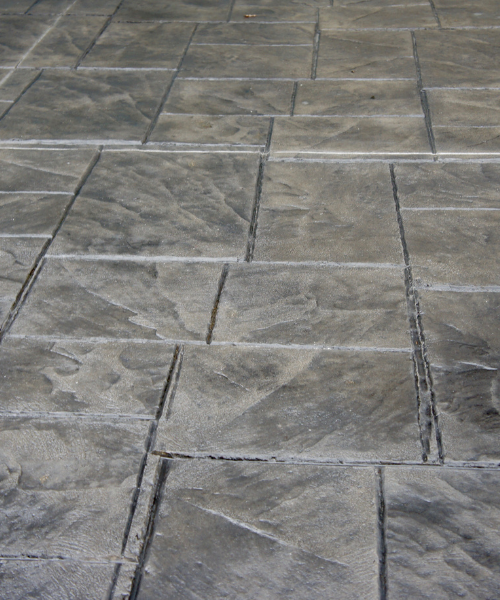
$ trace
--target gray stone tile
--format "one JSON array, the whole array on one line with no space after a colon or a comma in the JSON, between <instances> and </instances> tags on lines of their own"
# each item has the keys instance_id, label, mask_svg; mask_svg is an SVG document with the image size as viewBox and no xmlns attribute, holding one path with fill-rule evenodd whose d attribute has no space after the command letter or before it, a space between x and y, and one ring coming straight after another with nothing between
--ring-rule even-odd
<instances>
[{"instance_id":1,"label":"gray stone tile","mask_svg":"<svg viewBox=\"0 0 500 600\"><path fill-rule=\"evenodd\" d=\"M199 145L201 144L231 146L238 148L245 147L265 147L270 125L269 118L243 115L216 116L210 115L169 115L161 114L150 138L150 142L161 142L174 145L181 144Z\"/></svg>"},{"instance_id":2,"label":"gray stone tile","mask_svg":"<svg viewBox=\"0 0 500 600\"><path fill-rule=\"evenodd\" d=\"M160 337L201 340L205 339L221 271L221 265L114 261L103 261L51 260L45 266L35 286L14 325L11 333L80 337L141 338L156 339Z\"/></svg>"},{"instance_id":3,"label":"gray stone tile","mask_svg":"<svg viewBox=\"0 0 500 600\"><path fill-rule=\"evenodd\" d=\"M0 191L11 192L21 191L46 192L62 192L73 193L95 153L95 149L83 149L60 150L54 149L0 149L0 170L2 175L0 179Z\"/></svg>"},{"instance_id":4,"label":"gray stone tile","mask_svg":"<svg viewBox=\"0 0 500 600\"><path fill-rule=\"evenodd\" d=\"M231 16L231 21L258 22L292 22L317 23L318 7L327 5L327 0L322 0L321 2L307 1L302 1L290 2L286 0L245 0L236 0Z\"/></svg>"},{"instance_id":5,"label":"gray stone tile","mask_svg":"<svg viewBox=\"0 0 500 600\"><path fill-rule=\"evenodd\" d=\"M13 304L13 300L9 298L4 298L0 297L0 324L3 324L4 322L7 318Z\"/></svg>"},{"instance_id":6,"label":"gray stone tile","mask_svg":"<svg viewBox=\"0 0 500 600\"><path fill-rule=\"evenodd\" d=\"M343 116L389 116L422 115L420 99L415 81L368 81L352 80L350 81L309 81L299 82L294 112L295 115Z\"/></svg>"},{"instance_id":7,"label":"gray stone tile","mask_svg":"<svg viewBox=\"0 0 500 600\"><path fill-rule=\"evenodd\" d=\"M324 30L345 29L375 29L382 28L386 29L399 28L427 28L438 27L429 3L422 3L408 4L402 8L397 0L394 0L395 6L382 6L376 7L371 4L367 6L360 4L352 4L330 8L320 9L320 28Z\"/></svg>"},{"instance_id":8,"label":"gray stone tile","mask_svg":"<svg viewBox=\"0 0 500 600\"><path fill-rule=\"evenodd\" d=\"M254 199L259 159L257 155L110 152L105 153L81 193L51 248L53 254L131 254L143 256L157 256L161 255L233 257L244 258Z\"/></svg>"},{"instance_id":9,"label":"gray stone tile","mask_svg":"<svg viewBox=\"0 0 500 600\"><path fill-rule=\"evenodd\" d=\"M425 157L430 151L424 118L386 117L377 118L303 117L276 118L272 139L272 152L276 154L298 155L302 154L345 155L368 155L372 154L405 156L410 155Z\"/></svg>"},{"instance_id":10,"label":"gray stone tile","mask_svg":"<svg viewBox=\"0 0 500 600\"><path fill-rule=\"evenodd\" d=\"M480 90L432 89L428 93L433 126L454 127L487 126L498 127L500 119L500 107L498 103L498 90Z\"/></svg>"},{"instance_id":11,"label":"gray stone tile","mask_svg":"<svg viewBox=\"0 0 500 600\"><path fill-rule=\"evenodd\" d=\"M71 199L71 195L9 194L0 194L0 234L17 235L44 235L51 236Z\"/></svg>"},{"instance_id":12,"label":"gray stone tile","mask_svg":"<svg viewBox=\"0 0 500 600\"><path fill-rule=\"evenodd\" d=\"M2 411L87 413L145 415L154 416L160 401L172 359L173 347L161 344L135 343L48 342L30 339L8 339L3 342L0 352L2 379L0 383L0 400Z\"/></svg>"},{"instance_id":13,"label":"gray stone tile","mask_svg":"<svg viewBox=\"0 0 500 600\"><path fill-rule=\"evenodd\" d=\"M315 28L314 24L267 23L253 22L248 18L245 23L201 24L197 29L193 40L193 44L207 43L212 44L262 44L269 45L276 44L293 45L313 43Z\"/></svg>"},{"instance_id":14,"label":"gray stone tile","mask_svg":"<svg viewBox=\"0 0 500 600\"><path fill-rule=\"evenodd\" d=\"M442 433L446 461L498 461L500 456L498 445L498 433L500 429L500 417L498 407L498 400L500 356L500 343L498 336L500 321L500 294L488 293L472 293L434 292L422 290L420 294L424 328L430 361L436 401L438 407L440 428Z\"/></svg>"},{"instance_id":15,"label":"gray stone tile","mask_svg":"<svg viewBox=\"0 0 500 600\"><path fill-rule=\"evenodd\" d=\"M500 152L500 127L433 127L437 151L439 153L445 154L488 155L498 155Z\"/></svg>"},{"instance_id":16,"label":"gray stone tile","mask_svg":"<svg viewBox=\"0 0 500 600\"><path fill-rule=\"evenodd\" d=\"M11 299L11 303L16 297L32 268L33 264L45 241L43 238L30 239L22 238L0 238L0 296L4 299Z\"/></svg>"},{"instance_id":17,"label":"gray stone tile","mask_svg":"<svg viewBox=\"0 0 500 600\"><path fill-rule=\"evenodd\" d=\"M38 139L93 140L119 139L140 141L145 134L171 76L169 72L75 71L46 71L13 108L0 124L0 139L34 140Z\"/></svg>"},{"instance_id":18,"label":"gray stone tile","mask_svg":"<svg viewBox=\"0 0 500 600\"><path fill-rule=\"evenodd\" d=\"M91 597L95 600L105 600L113 577L114 565L98 563L91 564L76 561L22 560L0 560L0 579L2 586L2 593L10 600L24 600L28 598L50 598L54 600L86 600Z\"/></svg>"},{"instance_id":19,"label":"gray stone tile","mask_svg":"<svg viewBox=\"0 0 500 600\"><path fill-rule=\"evenodd\" d=\"M2 0L0 3L0 14L4 15L7 14L23 14L30 8L34 1L35 0Z\"/></svg>"},{"instance_id":20,"label":"gray stone tile","mask_svg":"<svg viewBox=\"0 0 500 600\"><path fill-rule=\"evenodd\" d=\"M309 466L270 465L227 462L215 464L203 462L185 461L172 463L157 521L157 527L138 598L142 600L158 597L158 589L167 597L215 599L222 598L280 598L317 600L327 598L374 600L378 597L374 481L372 469L350 469Z\"/></svg>"},{"instance_id":21,"label":"gray stone tile","mask_svg":"<svg viewBox=\"0 0 500 600\"><path fill-rule=\"evenodd\" d=\"M38 72L33 70L17 70L2 72L0 87L0 100L7 102L14 102L35 78L38 74Z\"/></svg>"},{"instance_id":22,"label":"gray stone tile","mask_svg":"<svg viewBox=\"0 0 500 600\"><path fill-rule=\"evenodd\" d=\"M82 55L105 24L106 18L102 16L63 16L54 28L32 50L21 63L21 67L74 67Z\"/></svg>"},{"instance_id":23,"label":"gray stone tile","mask_svg":"<svg viewBox=\"0 0 500 600\"><path fill-rule=\"evenodd\" d=\"M149 421L125 421L91 422L87 419L53 420L22 418L2 419L0 432L2 483L0 530L0 553L5 556L18 557L29 555L43 558L56 556L92 559L114 559L120 555L123 535L149 428Z\"/></svg>"},{"instance_id":24,"label":"gray stone tile","mask_svg":"<svg viewBox=\"0 0 500 600\"><path fill-rule=\"evenodd\" d=\"M412 360L410 354L348 352L211 346L186 348L179 385L167 420L161 423L156 446L158 450L176 453L198 453L223 456L250 456L327 461L386 460L420 460L421 455Z\"/></svg>"},{"instance_id":25,"label":"gray stone tile","mask_svg":"<svg viewBox=\"0 0 500 600\"><path fill-rule=\"evenodd\" d=\"M221 340L263 343L302 344L407 348L409 344L403 276L399 270L379 269L358 269L346 268L250 264L231 267L219 306L219 314L214 333L214 340Z\"/></svg>"},{"instance_id":26,"label":"gray stone tile","mask_svg":"<svg viewBox=\"0 0 500 600\"><path fill-rule=\"evenodd\" d=\"M500 165L493 163L486 163L480 163L402 164L396 165L395 169L399 198L402 208L430 208L434 207L443 208L451 207L464 208L500 208Z\"/></svg>"},{"instance_id":27,"label":"gray stone tile","mask_svg":"<svg viewBox=\"0 0 500 600\"><path fill-rule=\"evenodd\" d=\"M189 48L182 66L180 77L221 77L228 78L235 77L258 78L310 78L312 59L312 47L294 46L263 46L247 45L235 46L222 44L216 45L199 46L194 45Z\"/></svg>"},{"instance_id":28,"label":"gray stone tile","mask_svg":"<svg viewBox=\"0 0 500 600\"><path fill-rule=\"evenodd\" d=\"M29 14L62 14L70 7L74 0L41 0L33 6L29 12Z\"/></svg>"},{"instance_id":29,"label":"gray stone tile","mask_svg":"<svg viewBox=\"0 0 500 600\"><path fill-rule=\"evenodd\" d=\"M483 0L477 1L472 4L458 0L435 0L435 4L443 27L482 27L500 26L500 9L496 0Z\"/></svg>"},{"instance_id":30,"label":"gray stone tile","mask_svg":"<svg viewBox=\"0 0 500 600\"><path fill-rule=\"evenodd\" d=\"M410 32L403 31L399 32L389 31L327 32L321 34L317 68L317 78L365 79L398 79L405 78L415 80L416 74Z\"/></svg>"},{"instance_id":31,"label":"gray stone tile","mask_svg":"<svg viewBox=\"0 0 500 600\"><path fill-rule=\"evenodd\" d=\"M0 20L0 35L2 42L0 49L0 66L16 66L30 49L51 26L53 19L43 17L21 16L3 16Z\"/></svg>"},{"instance_id":32,"label":"gray stone tile","mask_svg":"<svg viewBox=\"0 0 500 600\"><path fill-rule=\"evenodd\" d=\"M459 31L417 31L416 35L418 51L424 85L428 87L498 87L500 83L500 75L496 68L500 55L500 30L463 30Z\"/></svg>"},{"instance_id":33,"label":"gray stone tile","mask_svg":"<svg viewBox=\"0 0 500 600\"><path fill-rule=\"evenodd\" d=\"M230 0L167 0L143 0L139 3L135 0L124 0L116 16L116 20L127 21L172 20L190 20L195 22L210 21L226 21L230 6Z\"/></svg>"},{"instance_id":34,"label":"gray stone tile","mask_svg":"<svg viewBox=\"0 0 500 600\"><path fill-rule=\"evenodd\" d=\"M257 232L257 238L254 257L258 260L402 263L403 258L388 165L340 165L305 163L270 163L266 166Z\"/></svg>"},{"instance_id":35,"label":"gray stone tile","mask_svg":"<svg viewBox=\"0 0 500 600\"><path fill-rule=\"evenodd\" d=\"M68 11L68 14L95 14L112 15L115 10L120 3L120 0L78 0L73 4L71 5Z\"/></svg>"},{"instance_id":36,"label":"gray stone tile","mask_svg":"<svg viewBox=\"0 0 500 600\"><path fill-rule=\"evenodd\" d=\"M193 29L194 25L186 23L125 23L117 22L110 24L83 62L83 66L104 67L126 67L130 68L149 67L176 69L186 47Z\"/></svg>"},{"instance_id":37,"label":"gray stone tile","mask_svg":"<svg viewBox=\"0 0 500 600\"><path fill-rule=\"evenodd\" d=\"M476 285L500 285L500 276L497 266L497 255L500 248L500 237L498 231L500 223L500 211L433 211L404 211L403 217L407 243L416 279L423 284Z\"/></svg>"},{"instance_id":38,"label":"gray stone tile","mask_svg":"<svg viewBox=\"0 0 500 600\"><path fill-rule=\"evenodd\" d=\"M488 600L497 596L500 583L499 568L500 484L499 473L494 471L440 469L400 469L392 468L386 470L387 509L388 583L388 599L393 600L418 600L422 599L445 600L452 598L473 598L477 600Z\"/></svg>"},{"instance_id":39,"label":"gray stone tile","mask_svg":"<svg viewBox=\"0 0 500 600\"><path fill-rule=\"evenodd\" d=\"M164 108L165 113L216 115L265 115L290 114L293 83L286 81L228 81L188 80L176 79Z\"/></svg>"}]
</instances>

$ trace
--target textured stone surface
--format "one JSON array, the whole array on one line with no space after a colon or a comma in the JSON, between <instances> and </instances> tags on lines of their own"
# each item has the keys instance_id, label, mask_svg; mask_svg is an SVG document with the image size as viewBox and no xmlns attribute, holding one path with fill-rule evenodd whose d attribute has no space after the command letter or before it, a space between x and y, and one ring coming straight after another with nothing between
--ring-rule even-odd
<instances>
[{"instance_id":1,"label":"textured stone surface","mask_svg":"<svg viewBox=\"0 0 500 600\"><path fill-rule=\"evenodd\" d=\"M36 239L9 237L5 238L0 237L0 297L14 300L31 270L35 260L45 241L43 238L34 238Z\"/></svg>"},{"instance_id":2,"label":"textured stone surface","mask_svg":"<svg viewBox=\"0 0 500 600\"><path fill-rule=\"evenodd\" d=\"M424 28L438 27L429 4L417 3L401 7L398 0L394 0L394 5L374 7L373 5L363 6L363 3L336 6L334 10L328 8L320 10L320 26L322 30L339 29L367 29L416 28Z\"/></svg>"},{"instance_id":3,"label":"textured stone surface","mask_svg":"<svg viewBox=\"0 0 500 600\"><path fill-rule=\"evenodd\" d=\"M0 234L18 235L45 235L49 237L59 222L66 208L71 200L71 196L63 194L47 194L43 195L6 193L0 195Z\"/></svg>"},{"instance_id":4,"label":"textured stone surface","mask_svg":"<svg viewBox=\"0 0 500 600\"><path fill-rule=\"evenodd\" d=\"M203 21L225 21L228 15L230 0L215 0L208 2L205 0L178 0L165 2L165 0L142 0L139 5L136 0L124 0L117 13L117 20L128 21L169 20L190 20L194 22Z\"/></svg>"},{"instance_id":5,"label":"textured stone surface","mask_svg":"<svg viewBox=\"0 0 500 600\"><path fill-rule=\"evenodd\" d=\"M0 50L0 66L9 66L14 67L21 62L24 57L36 43L41 36L48 31L54 19L45 17L13 16L3 16L0 20L0 35L2 39L2 44Z\"/></svg>"},{"instance_id":6,"label":"textured stone surface","mask_svg":"<svg viewBox=\"0 0 500 600\"><path fill-rule=\"evenodd\" d=\"M239 44L243 43L250 44L304 45L312 44L314 35L314 25L302 23L293 25L289 24L273 23L255 23L251 21L247 23L213 24L203 24L198 27L193 40L193 44Z\"/></svg>"}]
</instances>

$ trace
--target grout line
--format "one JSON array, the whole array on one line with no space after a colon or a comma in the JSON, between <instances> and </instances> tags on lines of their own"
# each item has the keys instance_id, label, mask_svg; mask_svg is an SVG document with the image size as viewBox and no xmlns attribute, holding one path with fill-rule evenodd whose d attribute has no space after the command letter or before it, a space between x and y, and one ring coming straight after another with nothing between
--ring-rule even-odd
<instances>
[{"instance_id":1,"label":"grout line","mask_svg":"<svg viewBox=\"0 0 500 600\"><path fill-rule=\"evenodd\" d=\"M378 538L379 574L379 600L387 600L387 567L386 522L386 511L384 477L384 467L376 467L377 493L377 512L378 534Z\"/></svg>"},{"instance_id":2,"label":"grout line","mask_svg":"<svg viewBox=\"0 0 500 600\"><path fill-rule=\"evenodd\" d=\"M421 73L421 68L418 54L416 37L414 31L411 32L413 51L414 59L417 76L417 83L422 109L424 116L428 139L432 154L436 156L436 148L433 130L432 131L432 126L430 110L426 91L423 89L423 85Z\"/></svg>"},{"instance_id":3,"label":"grout line","mask_svg":"<svg viewBox=\"0 0 500 600\"><path fill-rule=\"evenodd\" d=\"M439 14L436 8L434 0L429 0L429 3L435 19L437 23L439 29L442 29L442 25L440 19Z\"/></svg>"},{"instance_id":4,"label":"grout line","mask_svg":"<svg viewBox=\"0 0 500 600\"><path fill-rule=\"evenodd\" d=\"M318 11L318 21L316 24L313 45L313 53L311 69L311 79L316 80L318 57L319 51L320 37L321 33L319 27L319 8Z\"/></svg>"},{"instance_id":5,"label":"grout line","mask_svg":"<svg viewBox=\"0 0 500 600\"><path fill-rule=\"evenodd\" d=\"M86 419L95 420L99 422L104 419L107 420L119 420L150 421L154 420L154 416L143 414L98 413L66 412L60 412L29 410L9 411L0 409L0 418L11 419L23 418L50 419Z\"/></svg>"},{"instance_id":6,"label":"grout line","mask_svg":"<svg viewBox=\"0 0 500 600\"><path fill-rule=\"evenodd\" d=\"M475 285L466 286L454 285L442 285L428 284L426 285L419 285L414 287L419 290L423 290L443 292L468 293L500 293L500 286L498 285L479 286Z\"/></svg>"},{"instance_id":7,"label":"grout line","mask_svg":"<svg viewBox=\"0 0 500 600\"><path fill-rule=\"evenodd\" d=\"M113 17L123 2L123 0L121 0L117 6L114 12L108 17L100 29L82 53L76 62L75 66L75 70L79 68L82 62L93 49L99 39L106 30L111 23Z\"/></svg>"},{"instance_id":8,"label":"grout line","mask_svg":"<svg viewBox=\"0 0 500 600\"><path fill-rule=\"evenodd\" d=\"M437 211L455 211L478 212L491 211L496 212L500 211L500 208L482 207L406 207L402 207L401 210L404 211L422 212Z\"/></svg>"},{"instance_id":9,"label":"grout line","mask_svg":"<svg viewBox=\"0 0 500 600\"><path fill-rule=\"evenodd\" d=\"M30 6L23 14L26 15L42 0L35 0Z\"/></svg>"},{"instance_id":10,"label":"grout line","mask_svg":"<svg viewBox=\"0 0 500 600\"><path fill-rule=\"evenodd\" d=\"M14 234L0 233L0 239L16 239L20 238L25 239L51 239L52 236L49 234Z\"/></svg>"},{"instance_id":11,"label":"grout line","mask_svg":"<svg viewBox=\"0 0 500 600\"><path fill-rule=\"evenodd\" d=\"M240 42L230 42L226 43L216 42L195 42L191 44L194 46L216 46L231 47L236 46L243 47L305 47L309 48L311 43L300 43L296 44L290 43L262 43Z\"/></svg>"},{"instance_id":12,"label":"grout line","mask_svg":"<svg viewBox=\"0 0 500 600\"><path fill-rule=\"evenodd\" d=\"M181 69L191 43L199 25L197 23L193 29L178 65L161 99L156 112L152 119L142 140L142 144L146 144L154 129L163 110L175 81Z\"/></svg>"},{"instance_id":13,"label":"grout line","mask_svg":"<svg viewBox=\"0 0 500 600\"><path fill-rule=\"evenodd\" d=\"M229 263L224 263L220 278L218 284L218 288L214 303L212 310L211 317L206 338L206 344L210 345L212 343L213 333L216 324L217 314L219 306L221 296L227 277L229 270Z\"/></svg>"},{"instance_id":14,"label":"grout line","mask_svg":"<svg viewBox=\"0 0 500 600\"><path fill-rule=\"evenodd\" d=\"M32 86L43 74L43 70L41 70L22 90L18 97L13 101L5 112L1 115L0 120L3 120L9 113L12 109L24 95Z\"/></svg>"}]
</instances>

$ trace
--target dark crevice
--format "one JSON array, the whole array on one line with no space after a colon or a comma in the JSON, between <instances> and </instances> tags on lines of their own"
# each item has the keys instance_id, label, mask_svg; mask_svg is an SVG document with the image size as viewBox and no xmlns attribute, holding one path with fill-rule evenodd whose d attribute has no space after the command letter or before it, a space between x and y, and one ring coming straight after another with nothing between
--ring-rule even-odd
<instances>
[{"instance_id":1,"label":"dark crevice","mask_svg":"<svg viewBox=\"0 0 500 600\"><path fill-rule=\"evenodd\" d=\"M387 561L386 530L386 509L384 483L384 468L380 467L376 469L377 491L377 513L378 531L377 542L379 562L379 596L380 600L387 600Z\"/></svg>"},{"instance_id":2,"label":"dark crevice","mask_svg":"<svg viewBox=\"0 0 500 600\"><path fill-rule=\"evenodd\" d=\"M414 31L411 32L414 59L417 76L417 85L419 93L428 139L432 154L436 156L436 148L434 135L432 127L431 116L427 95L426 91L423 88L421 69L418 53L416 36Z\"/></svg>"},{"instance_id":3,"label":"dark crevice","mask_svg":"<svg viewBox=\"0 0 500 600\"><path fill-rule=\"evenodd\" d=\"M228 13L227 22L230 22L232 17L232 13L234 8L235 0L231 0L229 9Z\"/></svg>"},{"instance_id":4,"label":"dark crevice","mask_svg":"<svg viewBox=\"0 0 500 600\"><path fill-rule=\"evenodd\" d=\"M319 47L320 39L320 32L319 25L317 22L315 29L313 44L313 53L311 71L311 79L314 80L316 79L317 66L318 60Z\"/></svg>"},{"instance_id":5,"label":"dark crevice","mask_svg":"<svg viewBox=\"0 0 500 600\"><path fill-rule=\"evenodd\" d=\"M291 99L290 112L290 116L293 116L294 114L296 99L298 88L298 82L294 82L292 94Z\"/></svg>"},{"instance_id":6,"label":"dark crevice","mask_svg":"<svg viewBox=\"0 0 500 600\"><path fill-rule=\"evenodd\" d=\"M439 14L437 10L435 5L434 0L429 0L430 5L435 19L439 28L440 28L441 30L442 26L440 19Z\"/></svg>"},{"instance_id":7,"label":"dark crevice","mask_svg":"<svg viewBox=\"0 0 500 600\"><path fill-rule=\"evenodd\" d=\"M220 278L219 277L218 287L212 310L211 317L206 338L206 343L211 344L216 323L217 316L220 300L227 277L229 270L229 264L225 263L222 270Z\"/></svg>"}]
</instances>

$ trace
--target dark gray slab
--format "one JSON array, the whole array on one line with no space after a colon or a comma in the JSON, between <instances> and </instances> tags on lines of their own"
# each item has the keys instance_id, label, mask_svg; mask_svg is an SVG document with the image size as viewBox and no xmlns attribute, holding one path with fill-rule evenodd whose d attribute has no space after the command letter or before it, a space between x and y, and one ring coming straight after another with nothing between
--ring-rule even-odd
<instances>
[{"instance_id":1,"label":"dark gray slab","mask_svg":"<svg viewBox=\"0 0 500 600\"><path fill-rule=\"evenodd\" d=\"M50 236L58 224L72 196L63 194L48 194L44 195L5 193L0 195L0 234L17 235L43 235Z\"/></svg>"},{"instance_id":2,"label":"dark gray slab","mask_svg":"<svg viewBox=\"0 0 500 600\"><path fill-rule=\"evenodd\" d=\"M443 208L449 207L472 208L500 208L500 165L493 163L482 163L407 164L396 165L395 169L399 198L402 208L430 208L434 207Z\"/></svg>"},{"instance_id":3,"label":"dark gray slab","mask_svg":"<svg viewBox=\"0 0 500 600\"><path fill-rule=\"evenodd\" d=\"M208 43L213 44L282 44L287 45L312 44L314 36L314 24L267 23L253 22L253 19L246 19L246 23L210 24L201 24L197 29L192 44Z\"/></svg>"},{"instance_id":4,"label":"dark gray slab","mask_svg":"<svg viewBox=\"0 0 500 600\"><path fill-rule=\"evenodd\" d=\"M35 140L39 139L92 140L120 139L140 141L145 134L171 76L170 72L90 71L56 71L44 71L41 76L0 123L0 139Z\"/></svg>"},{"instance_id":5,"label":"dark gray slab","mask_svg":"<svg viewBox=\"0 0 500 600\"><path fill-rule=\"evenodd\" d=\"M230 267L228 279L221 298L215 334L215 340L293 344L305 344L407 348L409 343L407 328L403 277L401 271L393 269L369 269L251 264Z\"/></svg>"},{"instance_id":6,"label":"dark gray slab","mask_svg":"<svg viewBox=\"0 0 500 600\"><path fill-rule=\"evenodd\" d=\"M82 55L105 24L106 16L63 16L54 27L26 57L21 63L21 67L74 67Z\"/></svg>"},{"instance_id":7,"label":"dark gray slab","mask_svg":"<svg viewBox=\"0 0 500 600\"><path fill-rule=\"evenodd\" d=\"M500 75L496 68L500 54L500 30L459 30L455 31L417 31L416 36L423 81L425 86L434 87L498 87L500 80Z\"/></svg>"},{"instance_id":8,"label":"dark gray slab","mask_svg":"<svg viewBox=\"0 0 500 600\"><path fill-rule=\"evenodd\" d=\"M391 156L409 156L425 157L430 151L427 133L423 118L396 117L374 117L370 118L354 117L299 117L275 119L272 141L272 152L278 154L298 155L302 154L347 155L366 155L375 154Z\"/></svg>"},{"instance_id":9,"label":"dark gray slab","mask_svg":"<svg viewBox=\"0 0 500 600\"><path fill-rule=\"evenodd\" d=\"M36 556L41 558L57 556L90 559L115 559L120 555L123 535L149 428L149 421L125 421L92 422L86 419L52 420L21 418L2 419L0 429L2 484L0 528L0 553L11 557Z\"/></svg>"},{"instance_id":10,"label":"dark gray slab","mask_svg":"<svg viewBox=\"0 0 500 600\"><path fill-rule=\"evenodd\" d=\"M184 23L130 23L112 22L82 63L85 66L138 68L142 67L175 69L178 65L195 25Z\"/></svg>"},{"instance_id":11,"label":"dark gray slab","mask_svg":"<svg viewBox=\"0 0 500 600\"><path fill-rule=\"evenodd\" d=\"M380 79L395 79L406 78L414 80L416 74L410 33L406 31L397 32L391 31L375 31L343 32L326 31L321 34L317 68L317 78Z\"/></svg>"},{"instance_id":12,"label":"dark gray slab","mask_svg":"<svg viewBox=\"0 0 500 600\"><path fill-rule=\"evenodd\" d=\"M235 77L256 78L293 78L300 77L307 78L311 75L312 47L296 46L265 46L247 45L235 46L221 44L204 46L198 45L190 46L183 62L180 77L224 77L231 78Z\"/></svg>"},{"instance_id":13,"label":"dark gray slab","mask_svg":"<svg viewBox=\"0 0 500 600\"><path fill-rule=\"evenodd\" d=\"M165 113L216 115L265 115L290 114L293 83L280 81L229 81L189 80L176 79L164 108Z\"/></svg>"},{"instance_id":14,"label":"dark gray slab","mask_svg":"<svg viewBox=\"0 0 500 600\"><path fill-rule=\"evenodd\" d=\"M445 27L488 27L500 25L500 11L498 3L494 0L481 0L472 4L459 0L436 0L435 4L438 11L441 23Z\"/></svg>"},{"instance_id":15,"label":"dark gray slab","mask_svg":"<svg viewBox=\"0 0 500 600\"><path fill-rule=\"evenodd\" d=\"M246 0L236 0L231 16L231 21L256 22L292 22L313 23L317 22L317 10L319 6L325 6L328 0L322 0L320 3L309 0L304 1L290 2L286 0Z\"/></svg>"},{"instance_id":16,"label":"dark gray slab","mask_svg":"<svg viewBox=\"0 0 500 600\"><path fill-rule=\"evenodd\" d=\"M0 75L0 100L7 102L12 102L16 100L35 78L38 74L38 72L33 70L18 69L9 71L3 69Z\"/></svg>"},{"instance_id":17,"label":"dark gray slab","mask_svg":"<svg viewBox=\"0 0 500 600\"><path fill-rule=\"evenodd\" d=\"M130 254L146 256L172 255L177 256L191 256L244 257L252 212L259 161L258 156L249 154L184 154L178 153L111 152L105 153L78 198L51 249L53 254Z\"/></svg>"},{"instance_id":18,"label":"dark gray slab","mask_svg":"<svg viewBox=\"0 0 500 600\"><path fill-rule=\"evenodd\" d=\"M499 228L500 222L500 210L448 211L429 210L431 211L404 211L403 217L407 243L413 267L413 272L418 281L424 284L478 285L500 285L500 275L496 265L500 244Z\"/></svg>"},{"instance_id":19,"label":"dark gray slab","mask_svg":"<svg viewBox=\"0 0 500 600\"><path fill-rule=\"evenodd\" d=\"M416 83L411 81L366 81L353 80L349 81L309 81L299 82L294 111L294 115L343 116L389 116L422 115L421 105Z\"/></svg>"},{"instance_id":20,"label":"dark gray slab","mask_svg":"<svg viewBox=\"0 0 500 600\"><path fill-rule=\"evenodd\" d=\"M253 456L325 461L388 460L408 460L419 461L421 456L412 359L408 353L347 352L210 346L186 348L179 384L167 420L160 425L156 448L168 452L192 454L197 453L222 456Z\"/></svg>"},{"instance_id":21,"label":"dark gray slab","mask_svg":"<svg viewBox=\"0 0 500 600\"><path fill-rule=\"evenodd\" d=\"M498 103L498 90L448 90L434 89L428 92L432 121L433 125L447 127L474 127L483 126L498 127L500 115L500 107Z\"/></svg>"},{"instance_id":22,"label":"dark gray slab","mask_svg":"<svg viewBox=\"0 0 500 600\"><path fill-rule=\"evenodd\" d=\"M160 337L205 340L222 266L215 264L192 264L119 261L52 260L47 263L14 326L11 333L82 337L139 338L156 339Z\"/></svg>"},{"instance_id":23,"label":"dark gray slab","mask_svg":"<svg viewBox=\"0 0 500 600\"><path fill-rule=\"evenodd\" d=\"M488 293L472 293L433 292L421 290L420 294L423 313L423 321L430 361L446 459L461 461L499 460L498 433L500 429L500 418L498 402L500 355L500 343L498 337L500 322L500 294Z\"/></svg>"},{"instance_id":24,"label":"dark gray slab","mask_svg":"<svg viewBox=\"0 0 500 600\"><path fill-rule=\"evenodd\" d=\"M172 463L158 517L157 526L138 599L157 598L159 589L166 597L215 599L223 598L284 598L317 600L326 598L355 599L362 597L371 600L378 599L374 479L372 470L235 463L189 462Z\"/></svg>"},{"instance_id":25,"label":"dark gray slab","mask_svg":"<svg viewBox=\"0 0 500 600\"><path fill-rule=\"evenodd\" d=\"M0 237L0 296L5 299L6 298L14 300L33 266L34 261L46 240L42 238L4 238Z\"/></svg>"},{"instance_id":26,"label":"dark gray slab","mask_svg":"<svg viewBox=\"0 0 500 600\"><path fill-rule=\"evenodd\" d=\"M135 0L124 0L116 16L116 20L127 21L172 20L188 20L196 22L205 21L226 21L230 5L230 0L143 0L139 3Z\"/></svg>"},{"instance_id":27,"label":"dark gray slab","mask_svg":"<svg viewBox=\"0 0 500 600\"><path fill-rule=\"evenodd\" d=\"M455 154L469 156L479 155L483 154L497 156L500 154L500 127L483 127L434 127L434 135L436 142L437 153L446 154Z\"/></svg>"},{"instance_id":28,"label":"dark gray slab","mask_svg":"<svg viewBox=\"0 0 500 600\"><path fill-rule=\"evenodd\" d=\"M112 15L120 3L120 0L76 0L76 2L69 7L68 14L99 14Z\"/></svg>"},{"instance_id":29,"label":"dark gray slab","mask_svg":"<svg viewBox=\"0 0 500 600\"><path fill-rule=\"evenodd\" d=\"M498 471L438 469L402 469L392 468L386 470L387 541L388 551L388 598L392 600L414 600L418 599L447 600L451 598L472 598L479 600L489 600L497 596L500 583L499 529L500 521L500 481Z\"/></svg>"},{"instance_id":30,"label":"dark gray slab","mask_svg":"<svg viewBox=\"0 0 500 600\"><path fill-rule=\"evenodd\" d=\"M302 164L271 162L266 165L254 256L256 260L365 262L402 264L403 257L393 197L389 171L386 165L340 165L306 163Z\"/></svg>"},{"instance_id":31,"label":"dark gray slab","mask_svg":"<svg viewBox=\"0 0 500 600\"><path fill-rule=\"evenodd\" d=\"M382 6L376 7L371 4L366 6L362 3L331 7L320 9L320 26L321 30L350 29L376 29L381 28L385 29L404 28L427 28L438 27L429 3L422 3L408 4L402 8L398 0L393 0L394 6Z\"/></svg>"},{"instance_id":32,"label":"dark gray slab","mask_svg":"<svg viewBox=\"0 0 500 600\"><path fill-rule=\"evenodd\" d=\"M2 41L0 48L0 66L16 66L41 37L45 33L48 31L54 19L46 17L20 16L7 16L1 16L0 23L0 37Z\"/></svg>"},{"instance_id":33,"label":"dark gray slab","mask_svg":"<svg viewBox=\"0 0 500 600\"><path fill-rule=\"evenodd\" d=\"M10 600L24 600L28 598L49 598L53 600L87 600L91 597L95 600L106 600L115 565L111 564L96 563L92 564L74 561L4 560L0 560L0 583L2 587L2 594Z\"/></svg>"},{"instance_id":34,"label":"dark gray slab","mask_svg":"<svg viewBox=\"0 0 500 600\"><path fill-rule=\"evenodd\" d=\"M52 342L29 339L9 339L4 341L0 350L0 361L2 376L0 383L0 411L49 412L154 415L159 405L172 359L173 347L161 344L133 343Z\"/></svg>"},{"instance_id":35,"label":"dark gray slab","mask_svg":"<svg viewBox=\"0 0 500 600\"><path fill-rule=\"evenodd\" d=\"M27 191L32 192L62 192L73 193L95 154L95 149L71 149L67 150L47 149L0 149L0 190L7 192Z\"/></svg>"}]
</instances>

